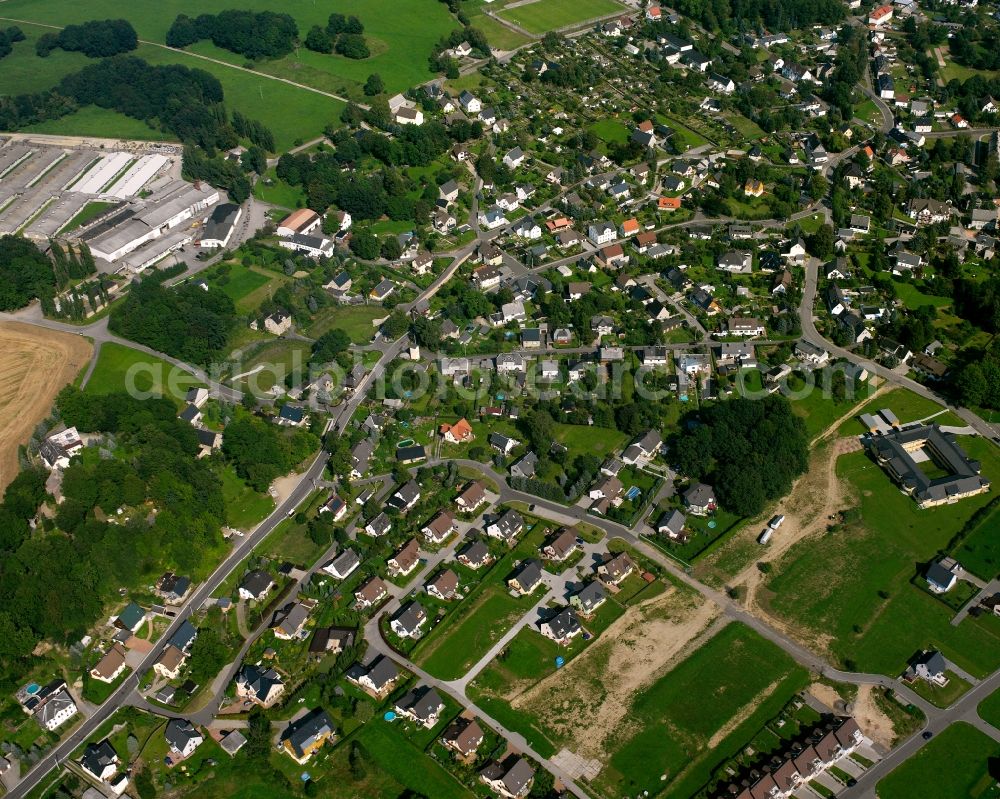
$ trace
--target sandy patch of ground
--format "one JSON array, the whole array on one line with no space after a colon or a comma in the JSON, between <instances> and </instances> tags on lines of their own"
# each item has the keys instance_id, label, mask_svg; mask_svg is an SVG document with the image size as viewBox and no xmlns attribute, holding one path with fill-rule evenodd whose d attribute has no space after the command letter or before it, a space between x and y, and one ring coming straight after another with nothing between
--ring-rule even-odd
<instances>
[{"instance_id":1,"label":"sandy patch of ground","mask_svg":"<svg viewBox=\"0 0 1000 799\"><path fill-rule=\"evenodd\" d=\"M4 322L0 324L0 490L7 486L19 471L17 452L19 446L27 443L37 424L47 417L56 394L76 377L92 356L92 345L81 336L53 331L21 323Z\"/></svg>"},{"instance_id":2,"label":"sandy patch of ground","mask_svg":"<svg viewBox=\"0 0 1000 799\"><path fill-rule=\"evenodd\" d=\"M873 692L876 688L870 685L860 685L856 700L853 704L853 715L865 735L875 743L884 746L886 750L891 749L896 738L895 729L891 719L884 713L880 709L874 701Z\"/></svg>"},{"instance_id":3,"label":"sandy patch of ground","mask_svg":"<svg viewBox=\"0 0 1000 799\"><path fill-rule=\"evenodd\" d=\"M293 473L277 478L272 484L268 493L274 498L276 506L281 504L290 496L301 480L301 474L297 473Z\"/></svg>"},{"instance_id":4,"label":"sandy patch of ground","mask_svg":"<svg viewBox=\"0 0 1000 799\"><path fill-rule=\"evenodd\" d=\"M605 741L617 739L628 722L630 709L636 694L651 684L691 650L696 639L704 636L721 612L718 605L672 588L663 594L632 607L603 633L598 641L558 672L530 686L514 686L506 697L515 708L532 712L559 737L569 740L567 746L580 757L604 762L607 756Z\"/></svg>"},{"instance_id":5,"label":"sandy patch of ground","mask_svg":"<svg viewBox=\"0 0 1000 799\"><path fill-rule=\"evenodd\" d=\"M838 712L843 712L844 708L844 700L832 686L819 682L815 682L809 687L808 692L814 697L833 711Z\"/></svg>"}]
</instances>

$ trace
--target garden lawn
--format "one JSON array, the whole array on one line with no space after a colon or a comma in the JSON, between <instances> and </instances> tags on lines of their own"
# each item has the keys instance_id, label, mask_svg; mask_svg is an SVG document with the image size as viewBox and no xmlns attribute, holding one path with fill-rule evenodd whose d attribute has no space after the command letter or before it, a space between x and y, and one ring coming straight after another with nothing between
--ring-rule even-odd
<instances>
[{"instance_id":1,"label":"garden lawn","mask_svg":"<svg viewBox=\"0 0 1000 799\"><path fill-rule=\"evenodd\" d=\"M538 34L624 11L623 6L613 0L538 0L534 2L502 10L497 15L512 22L532 33Z\"/></svg>"},{"instance_id":2,"label":"garden lawn","mask_svg":"<svg viewBox=\"0 0 1000 799\"><path fill-rule=\"evenodd\" d=\"M269 168L266 172L263 179L255 183L253 189L254 196L268 203L290 210L305 206L306 200L305 193L301 187L291 185L277 178L275 168ZM263 180L270 180L271 184L266 184Z\"/></svg>"},{"instance_id":3,"label":"garden lawn","mask_svg":"<svg viewBox=\"0 0 1000 799\"><path fill-rule=\"evenodd\" d=\"M209 277L207 282L211 285L220 289L238 305L250 294L271 282L273 273L251 267L247 267L240 263L230 263L231 269L226 276L221 275Z\"/></svg>"},{"instance_id":4,"label":"garden lawn","mask_svg":"<svg viewBox=\"0 0 1000 799\"><path fill-rule=\"evenodd\" d=\"M156 396L169 396L179 403L184 400L187 390L193 387L203 387L203 383L189 373L163 360L123 345L109 342L101 346L96 366L85 387L85 393L98 395L127 390L127 383L141 392L149 392Z\"/></svg>"},{"instance_id":5,"label":"garden lawn","mask_svg":"<svg viewBox=\"0 0 1000 799\"><path fill-rule=\"evenodd\" d=\"M461 799L474 796L471 792L406 738L398 727L394 727L380 718L375 718L364 725L356 739L370 759L383 771L397 781L418 794L437 799Z\"/></svg>"},{"instance_id":6,"label":"garden lawn","mask_svg":"<svg viewBox=\"0 0 1000 799\"><path fill-rule=\"evenodd\" d=\"M445 680L455 679L466 673L489 649L526 611L524 604L513 597L501 586L489 585L473 599L470 608L459 608L445 619L415 656L418 663L431 674Z\"/></svg>"},{"instance_id":7,"label":"garden lawn","mask_svg":"<svg viewBox=\"0 0 1000 799\"><path fill-rule=\"evenodd\" d=\"M732 622L633 700L632 715L636 732L627 740L621 742L594 784L602 794L616 796L666 793L671 796L691 796L708 781L717 765L738 753L769 719L775 717L792 696L808 684L809 675L781 650L742 624ZM736 719L743 719L732 730L727 727Z\"/></svg>"},{"instance_id":8,"label":"garden lawn","mask_svg":"<svg viewBox=\"0 0 1000 799\"><path fill-rule=\"evenodd\" d=\"M386 310L380 306L357 306L353 307L336 307L320 311L308 329L308 336L317 338L332 329L342 329L355 344L364 344L370 342L375 331L374 320L381 319L386 316Z\"/></svg>"},{"instance_id":9,"label":"garden lawn","mask_svg":"<svg viewBox=\"0 0 1000 799\"><path fill-rule=\"evenodd\" d=\"M931 305L937 309L952 305L952 299L948 297L925 294L916 287L912 282L902 281L893 281L899 299L905 304L908 309L913 310L924 305Z\"/></svg>"},{"instance_id":10,"label":"garden lawn","mask_svg":"<svg viewBox=\"0 0 1000 799\"><path fill-rule=\"evenodd\" d=\"M914 584L919 564L926 564L939 553L977 510L990 500L988 493L949 506L919 510L913 500L901 493L882 470L859 451L841 457L837 463L838 475L852 484L860 500L861 522L849 529L795 545L779 563L762 598L771 611L818 636L831 636L830 651L848 669L898 675L917 650L939 649L960 667L980 677L1000 666L1000 618L965 619L958 627L950 624L955 611ZM982 461L984 474L994 480L1000 478L1000 459L984 441L962 437L958 440L971 456Z\"/></svg>"},{"instance_id":11,"label":"garden lawn","mask_svg":"<svg viewBox=\"0 0 1000 799\"><path fill-rule=\"evenodd\" d=\"M858 435L867 432L857 418L862 414L876 415L880 409L891 409L902 423L905 424L926 418L945 410L941 405L936 402L905 389L895 389L874 399L859 410L855 417L844 422L838 430L838 435L845 436ZM952 414L946 413L931 420L940 424L963 423Z\"/></svg>"},{"instance_id":12,"label":"garden lawn","mask_svg":"<svg viewBox=\"0 0 1000 799\"><path fill-rule=\"evenodd\" d=\"M218 472L222 482L223 495L226 507L226 518L228 526L246 532L252 529L271 513L275 506L274 500L267 494L260 494L253 490L238 476L232 466L226 466Z\"/></svg>"},{"instance_id":13,"label":"garden lawn","mask_svg":"<svg viewBox=\"0 0 1000 799\"><path fill-rule=\"evenodd\" d=\"M613 429L593 426L564 424L555 424L555 437L557 441L570 449L572 455L591 454L602 457L624 446L628 439L625 434Z\"/></svg>"},{"instance_id":14,"label":"garden lawn","mask_svg":"<svg viewBox=\"0 0 1000 799\"><path fill-rule=\"evenodd\" d=\"M923 680L917 680L912 687L915 692L937 707L946 708L959 699L972 686L949 669L946 673L948 685L941 687Z\"/></svg>"},{"instance_id":15,"label":"garden lawn","mask_svg":"<svg viewBox=\"0 0 1000 799\"><path fill-rule=\"evenodd\" d=\"M621 144L626 144L629 139L629 132L623 123L616 119L608 118L596 122L590 125L590 130L600 139L608 144L616 143Z\"/></svg>"},{"instance_id":16,"label":"garden lawn","mask_svg":"<svg viewBox=\"0 0 1000 799\"><path fill-rule=\"evenodd\" d=\"M988 581L1000 573L1000 537L996 533L1000 528L1000 506L998 506L972 530L962 543L951 553L963 566L966 570Z\"/></svg>"},{"instance_id":17,"label":"garden lawn","mask_svg":"<svg viewBox=\"0 0 1000 799\"><path fill-rule=\"evenodd\" d=\"M910 757L877 784L879 799L911 799L917 796L933 797L937 799L977 799L995 795L994 780L989 774L988 764L1000 755L1000 745L968 724L960 722L949 727L928 743L916 754Z\"/></svg>"},{"instance_id":18,"label":"garden lawn","mask_svg":"<svg viewBox=\"0 0 1000 799\"><path fill-rule=\"evenodd\" d=\"M1000 728L1000 688L980 703L978 707L978 714L981 718L994 726Z\"/></svg>"},{"instance_id":19,"label":"garden lawn","mask_svg":"<svg viewBox=\"0 0 1000 799\"><path fill-rule=\"evenodd\" d=\"M474 28L483 32L492 48L500 50L513 50L529 42L528 37L506 26L485 14L470 15L469 25Z\"/></svg>"}]
</instances>

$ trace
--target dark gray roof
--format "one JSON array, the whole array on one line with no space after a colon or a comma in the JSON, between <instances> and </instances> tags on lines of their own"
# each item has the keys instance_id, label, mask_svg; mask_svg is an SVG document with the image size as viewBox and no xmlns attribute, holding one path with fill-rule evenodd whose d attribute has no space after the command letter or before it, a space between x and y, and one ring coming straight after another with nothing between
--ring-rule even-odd
<instances>
[{"instance_id":1,"label":"dark gray roof","mask_svg":"<svg viewBox=\"0 0 1000 799\"><path fill-rule=\"evenodd\" d=\"M372 663L366 674L369 679L376 688L380 689L397 678L399 676L399 672L394 662L388 658L380 655L377 660Z\"/></svg>"},{"instance_id":2,"label":"dark gray roof","mask_svg":"<svg viewBox=\"0 0 1000 799\"><path fill-rule=\"evenodd\" d=\"M189 620L185 619L178 629L170 639L168 643L175 646L186 653L198 634L196 629Z\"/></svg>"},{"instance_id":3,"label":"dark gray roof","mask_svg":"<svg viewBox=\"0 0 1000 799\"><path fill-rule=\"evenodd\" d=\"M561 639L574 634L581 629L579 619L575 611L571 608L565 607L558 612L555 616L545 622L551 630L553 635L556 639Z\"/></svg>"},{"instance_id":4,"label":"dark gray roof","mask_svg":"<svg viewBox=\"0 0 1000 799\"><path fill-rule=\"evenodd\" d=\"M107 739L96 744L92 743L87 745L79 764L87 771L100 779L105 768L116 763L118 759L117 753Z\"/></svg>"},{"instance_id":5,"label":"dark gray roof","mask_svg":"<svg viewBox=\"0 0 1000 799\"><path fill-rule=\"evenodd\" d=\"M172 747L178 751L183 751L189 742L194 739L201 737L189 720L174 718L168 721L165 730L165 737L167 741Z\"/></svg>"},{"instance_id":6,"label":"dark gray roof","mask_svg":"<svg viewBox=\"0 0 1000 799\"><path fill-rule=\"evenodd\" d=\"M302 757L305 753L305 748L316 739L324 735L332 734L334 727L333 723L326 711L321 708L317 708L297 721L290 723L282 735L282 741L287 741L298 756Z\"/></svg>"},{"instance_id":7,"label":"dark gray roof","mask_svg":"<svg viewBox=\"0 0 1000 799\"><path fill-rule=\"evenodd\" d=\"M438 713L444 704L436 690L428 685L420 686L406 694L397 701L396 707L411 714L420 721L426 721Z\"/></svg>"}]
</instances>

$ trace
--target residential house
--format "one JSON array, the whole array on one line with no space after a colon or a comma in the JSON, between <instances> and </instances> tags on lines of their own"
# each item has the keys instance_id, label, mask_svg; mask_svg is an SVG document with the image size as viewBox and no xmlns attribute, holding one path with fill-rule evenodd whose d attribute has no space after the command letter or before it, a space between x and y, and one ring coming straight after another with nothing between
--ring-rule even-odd
<instances>
[{"instance_id":1,"label":"residential house","mask_svg":"<svg viewBox=\"0 0 1000 799\"><path fill-rule=\"evenodd\" d=\"M683 500L690 513L697 515L706 515L716 509L717 505L713 489L709 486L700 482L696 482L689 487L683 494Z\"/></svg>"},{"instance_id":2,"label":"residential house","mask_svg":"<svg viewBox=\"0 0 1000 799\"><path fill-rule=\"evenodd\" d=\"M256 570L248 573L244 578L239 587L238 592L240 599L246 600L261 601L276 585L270 574L261 570Z\"/></svg>"},{"instance_id":3,"label":"residential house","mask_svg":"<svg viewBox=\"0 0 1000 799\"><path fill-rule=\"evenodd\" d=\"M178 718L172 718L167 721L164 733L169 749L173 754L182 758L188 758L205 739L196 729L189 720Z\"/></svg>"},{"instance_id":4,"label":"residential house","mask_svg":"<svg viewBox=\"0 0 1000 799\"><path fill-rule=\"evenodd\" d=\"M285 684L279 673L272 668L265 668L257 664L244 664L237 674L235 684L236 696L265 708L271 707L285 692Z\"/></svg>"},{"instance_id":5,"label":"residential house","mask_svg":"<svg viewBox=\"0 0 1000 799\"><path fill-rule=\"evenodd\" d=\"M392 556L387 560L388 572L390 576L404 576L409 574L416 568L419 563L419 546L416 538L411 538Z\"/></svg>"},{"instance_id":6,"label":"residential house","mask_svg":"<svg viewBox=\"0 0 1000 799\"><path fill-rule=\"evenodd\" d=\"M311 605L304 602L291 602L275 612L272 622L272 628L275 638L282 640L295 640L304 637L304 628L309 616Z\"/></svg>"},{"instance_id":7,"label":"residential house","mask_svg":"<svg viewBox=\"0 0 1000 799\"><path fill-rule=\"evenodd\" d=\"M531 789L535 771L525 759L512 753L502 761L492 763L480 772L480 779L495 792L506 799L523 799Z\"/></svg>"},{"instance_id":8,"label":"residential house","mask_svg":"<svg viewBox=\"0 0 1000 799\"><path fill-rule=\"evenodd\" d=\"M438 574L425 585L425 591L430 595L442 600L447 601L454 598L458 588L459 582L457 574L450 569L446 569Z\"/></svg>"},{"instance_id":9,"label":"residential house","mask_svg":"<svg viewBox=\"0 0 1000 799\"><path fill-rule=\"evenodd\" d=\"M445 541L449 536L457 530L457 524L454 516L450 511L442 510L434 516L434 518L423 527L421 531L429 543L439 545Z\"/></svg>"},{"instance_id":10,"label":"residential house","mask_svg":"<svg viewBox=\"0 0 1000 799\"><path fill-rule=\"evenodd\" d=\"M583 616L590 616L607 601L607 593L601 581L593 580L578 591L570 596L570 604L578 610Z\"/></svg>"},{"instance_id":11,"label":"residential house","mask_svg":"<svg viewBox=\"0 0 1000 799\"><path fill-rule=\"evenodd\" d=\"M636 571L636 565L630 556L625 551L614 555L609 554L603 563L599 565L597 570L598 576L606 585L619 586L625 579Z\"/></svg>"},{"instance_id":12,"label":"residential house","mask_svg":"<svg viewBox=\"0 0 1000 799\"><path fill-rule=\"evenodd\" d=\"M513 542L513 539L524 529L524 521L522 516L516 511L512 509L507 509L500 516L495 518L486 525L485 531L488 536L505 542L509 544Z\"/></svg>"},{"instance_id":13,"label":"residential house","mask_svg":"<svg viewBox=\"0 0 1000 799\"><path fill-rule=\"evenodd\" d=\"M572 528L565 528L541 548L541 553L544 558L559 562L566 560L578 550L579 546L577 539L577 531Z\"/></svg>"},{"instance_id":14,"label":"residential house","mask_svg":"<svg viewBox=\"0 0 1000 799\"><path fill-rule=\"evenodd\" d=\"M546 620L540 622L538 626L542 635L561 645L567 645L578 635L582 633L583 629L575 610L571 607L564 607L553 616Z\"/></svg>"},{"instance_id":15,"label":"residential house","mask_svg":"<svg viewBox=\"0 0 1000 799\"><path fill-rule=\"evenodd\" d=\"M377 576L373 576L363 583L354 593L357 608L364 609L374 607L389 595L388 588L384 581Z\"/></svg>"},{"instance_id":16,"label":"residential house","mask_svg":"<svg viewBox=\"0 0 1000 799\"><path fill-rule=\"evenodd\" d=\"M397 714L427 729L432 728L440 719L440 714L446 707L434 687L423 685L408 692L395 703L394 708Z\"/></svg>"},{"instance_id":17,"label":"residential house","mask_svg":"<svg viewBox=\"0 0 1000 799\"><path fill-rule=\"evenodd\" d=\"M415 601L410 601L399 610L390 620L390 628L398 637L415 639L421 636L423 627L427 620L427 614L422 605Z\"/></svg>"},{"instance_id":18,"label":"residential house","mask_svg":"<svg viewBox=\"0 0 1000 799\"><path fill-rule=\"evenodd\" d=\"M395 663L384 656L380 655L369 664L368 668L353 676L349 675L348 679L353 679L360 687L379 697L383 697L390 692L400 675Z\"/></svg>"},{"instance_id":19,"label":"residential house","mask_svg":"<svg viewBox=\"0 0 1000 799\"><path fill-rule=\"evenodd\" d=\"M381 512L365 525L364 532L373 537L380 537L386 535L391 529L391 521L385 512Z\"/></svg>"},{"instance_id":20,"label":"residential house","mask_svg":"<svg viewBox=\"0 0 1000 799\"><path fill-rule=\"evenodd\" d=\"M444 746L452 750L461 758L468 758L475 754L484 739L484 732L476 720L460 716L452 722L441 736L441 740Z\"/></svg>"},{"instance_id":21,"label":"residential house","mask_svg":"<svg viewBox=\"0 0 1000 799\"><path fill-rule=\"evenodd\" d=\"M540 562L534 559L528 559L521 563L507 583L512 590L522 595L529 595L542 584L542 570Z\"/></svg>"},{"instance_id":22,"label":"residential house","mask_svg":"<svg viewBox=\"0 0 1000 799\"><path fill-rule=\"evenodd\" d=\"M387 505L397 510L402 513L405 513L414 507L421 497L421 493L419 485L414 480L410 480L391 495L387 501Z\"/></svg>"},{"instance_id":23,"label":"residential house","mask_svg":"<svg viewBox=\"0 0 1000 799\"><path fill-rule=\"evenodd\" d=\"M467 544L457 555L457 560L466 567L476 570L485 566L492 562L493 558L486 544L480 540L476 540Z\"/></svg>"},{"instance_id":24,"label":"residential house","mask_svg":"<svg viewBox=\"0 0 1000 799\"><path fill-rule=\"evenodd\" d=\"M335 728L332 720L324 709L316 708L297 720L290 722L281 736L281 743L286 753L294 760L301 765L307 763L316 752L326 743L334 738Z\"/></svg>"}]
</instances>

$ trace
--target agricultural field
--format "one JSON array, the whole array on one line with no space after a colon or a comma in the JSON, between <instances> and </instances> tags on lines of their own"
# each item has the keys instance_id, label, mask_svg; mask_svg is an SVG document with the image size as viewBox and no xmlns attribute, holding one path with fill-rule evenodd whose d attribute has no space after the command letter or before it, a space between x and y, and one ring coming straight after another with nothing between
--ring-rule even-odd
<instances>
[{"instance_id":1,"label":"agricultural field","mask_svg":"<svg viewBox=\"0 0 1000 799\"><path fill-rule=\"evenodd\" d=\"M228 52L230 64L218 63L151 43L141 43L133 54L153 64L179 64L213 73L222 83L227 108L240 110L248 116L259 119L273 131L279 151L291 147L295 141L320 135L325 125L337 122L345 104L327 96L242 69L242 60ZM91 60L80 54L55 50L47 59L35 55L34 41L49 28L31 24L32 20L58 25L104 17L99 14L121 17L123 11L120 6L99 12L90 5L77 7L66 3L19 2L18 18L27 40L16 45L12 53L4 59L4 69L0 71L0 93L11 94L42 91L53 86L65 75L84 67ZM95 106L87 106L69 116L31 126L31 132L68 135L76 134L116 139L171 140L172 135L152 128L142 121ZM132 20L141 38L162 43L166 28L181 9L173 7L170 18L157 38L148 37L138 18L156 10L144 7L141 14L134 14ZM5 7L7 15L15 16L14 9Z\"/></svg>"},{"instance_id":2,"label":"agricultural field","mask_svg":"<svg viewBox=\"0 0 1000 799\"><path fill-rule=\"evenodd\" d=\"M19 472L17 452L19 446L27 443L36 425L48 415L52 402L59 391L74 380L91 358L92 345L81 336L47 330L12 322L5 322L0 324L0 407L5 411L0 429L0 488L5 487Z\"/></svg>"},{"instance_id":3,"label":"agricultural field","mask_svg":"<svg viewBox=\"0 0 1000 799\"><path fill-rule=\"evenodd\" d=\"M84 388L88 394L105 394L126 390L130 384L140 391L159 396L169 396L178 402L183 401L188 388L204 386L201 382L187 372L163 360L123 345L111 342L101 345L96 366ZM134 370L130 379L130 370Z\"/></svg>"},{"instance_id":4,"label":"agricultural field","mask_svg":"<svg viewBox=\"0 0 1000 799\"><path fill-rule=\"evenodd\" d=\"M427 61L436 42L460 25L437 0L344 0L334 9L322 4L301 4L288 10L296 20L302 39L312 25L325 25L331 11L357 16L365 26L365 35L373 56L357 61L334 55L319 54L302 47L285 58L257 63L253 67L268 75L330 93L361 97L360 87L370 74L378 72L391 94L432 78ZM97 0L82 6L65 1L16 0L5 7L5 15L20 20L58 26L90 20L126 16L135 28L141 40L159 46L168 59L194 67L200 65L214 72L213 63L161 47L171 24L179 12L193 17L205 13L217 13L233 6L225 0L210 0L206 3L194 4L180 1L126 9L111 0ZM318 134L324 123L337 120L341 109L333 100L277 81L231 70L246 80L249 91L268 93L267 86L288 88L290 96L309 105L308 94L324 101L329 112L325 121L310 132ZM291 111L285 128L299 127L299 136L309 138L304 123L310 117L308 108L272 108L273 128L277 136L281 115ZM190 49L194 53L241 67L247 62L243 56L216 47L209 42L199 42ZM254 107L242 109L250 115L263 119L272 100L260 97ZM239 7L257 11L274 10L266 0L251 0ZM141 45L137 53L146 59L148 45ZM27 49L34 59L33 46ZM231 88L225 85L228 98Z\"/></svg>"},{"instance_id":5,"label":"agricultural field","mask_svg":"<svg viewBox=\"0 0 1000 799\"><path fill-rule=\"evenodd\" d=\"M530 33L540 34L624 11L623 7L613 0L535 0L537 1L507 7L499 12L499 16L514 23Z\"/></svg>"},{"instance_id":6,"label":"agricultural field","mask_svg":"<svg viewBox=\"0 0 1000 799\"><path fill-rule=\"evenodd\" d=\"M1000 756L1000 745L968 724L960 722L949 727L928 743L916 754L910 757L878 783L877 789L880 799L911 799L917 795L932 796L936 799L985 799L998 796L995 780L989 773L989 763Z\"/></svg>"},{"instance_id":7,"label":"agricultural field","mask_svg":"<svg viewBox=\"0 0 1000 799\"><path fill-rule=\"evenodd\" d=\"M909 658L922 648L936 648L973 675L982 676L1000 666L1000 618L965 619L957 626L950 625L955 610L921 588L914 564L924 564L937 555L974 514L990 500L989 495L980 495L950 506L921 510L895 487L885 473L859 451L840 456L836 473L859 506L861 520L846 525L844 530L796 543L776 566L759 599L769 611L799 627L801 636L820 649L827 649L847 668L895 675L901 673ZM962 437L959 441L971 457L981 459L985 476L1000 479L1000 459L984 441Z\"/></svg>"}]
</instances>

